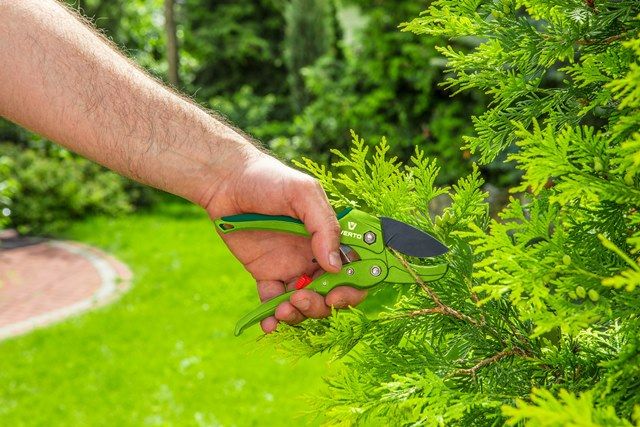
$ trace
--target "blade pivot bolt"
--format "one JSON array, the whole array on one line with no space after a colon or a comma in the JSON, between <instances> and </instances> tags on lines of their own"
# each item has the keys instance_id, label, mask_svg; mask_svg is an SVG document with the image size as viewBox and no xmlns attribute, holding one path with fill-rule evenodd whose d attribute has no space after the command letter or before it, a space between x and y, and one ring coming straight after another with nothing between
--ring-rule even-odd
<instances>
[{"instance_id":1,"label":"blade pivot bolt","mask_svg":"<svg viewBox=\"0 0 640 427\"><path fill-rule=\"evenodd\" d=\"M354 269L351 267L350 267L346 269L346 273L350 276L352 276L354 273Z\"/></svg>"},{"instance_id":2,"label":"blade pivot bolt","mask_svg":"<svg viewBox=\"0 0 640 427\"><path fill-rule=\"evenodd\" d=\"M382 272L380 267L376 265L377 266L373 266L370 271L372 276L378 277L381 273Z\"/></svg>"},{"instance_id":3,"label":"blade pivot bolt","mask_svg":"<svg viewBox=\"0 0 640 427\"><path fill-rule=\"evenodd\" d=\"M368 231L364 234L363 239L367 244L373 244L376 240L376 235L375 233L371 231Z\"/></svg>"}]
</instances>

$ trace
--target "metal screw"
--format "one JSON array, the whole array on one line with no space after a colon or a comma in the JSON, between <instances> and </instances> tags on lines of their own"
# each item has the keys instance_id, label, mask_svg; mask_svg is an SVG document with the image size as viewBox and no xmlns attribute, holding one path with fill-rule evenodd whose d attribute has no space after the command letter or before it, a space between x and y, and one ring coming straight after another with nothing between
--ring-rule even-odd
<instances>
[{"instance_id":1,"label":"metal screw","mask_svg":"<svg viewBox=\"0 0 640 427\"><path fill-rule=\"evenodd\" d=\"M347 268L346 273L351 276L352 275L354 274L354 269L352 267L348 267L350 268Z\"/></svg>"},{"instance_id":2,"label":"metal screw","mask_svg":"<svg viewBox=\"0 0 640 427\"><path fill-rule=\"evenodd\" d=\"M367 244L373 244L376 240L376 235L375 233L371 231L368 231L364 234L363 239Z\"/></svg>"},{"instance_id":3,"label":"metal screw","mask_svg":"<svg viewBox=\"0 0 640 427\"><path fill-rule=\"evenodd\" d=\"M373 266L370 271L372 275L377 277L378 276L381 274L381 268L378 266Z\"/></svg>"}]
</instances>

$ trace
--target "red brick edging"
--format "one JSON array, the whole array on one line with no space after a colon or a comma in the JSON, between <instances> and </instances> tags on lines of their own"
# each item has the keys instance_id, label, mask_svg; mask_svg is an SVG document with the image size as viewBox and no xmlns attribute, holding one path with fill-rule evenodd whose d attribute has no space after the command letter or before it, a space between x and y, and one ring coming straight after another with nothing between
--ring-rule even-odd
<instances>
[{"instance_id":1,"label":"red brick edging","mask_svg":"<svg viewBox=\"0 0 640 427\"><path fill-rule=\"evenodd\" d=\"M125 265L106 253L90 246L74 242L46 240L7 249L0 249L0 340L25 333L36 328L42 327L107 303L113 300L129 288L132 276L130 271Z\"/></svg>"}]
</instances>

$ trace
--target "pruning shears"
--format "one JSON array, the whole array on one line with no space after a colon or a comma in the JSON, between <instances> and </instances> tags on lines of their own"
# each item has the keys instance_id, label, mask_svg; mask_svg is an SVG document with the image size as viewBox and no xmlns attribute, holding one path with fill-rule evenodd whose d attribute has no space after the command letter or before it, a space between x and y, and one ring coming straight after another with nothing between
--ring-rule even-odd
<instances>
[{"instance_id":1,"label":"pruning shears","mask_svg":"<svg viewBox=\"0 0 640 427\"><path fill-rule=\"evenodd\" d=\"M324 273L312 280L308 276L300 278L296 284L296 289L306 288L323 295L338 286L345 285L360 289L367 289L383 283L412 284L417 281L401 261L392 253L391 249L408 256L424 258L438 256L447 252L448 248L434 237L403 222L387 217L377 217L356 209L348 208L336 215L341 229L340 250L343 266L339 273ZM225 234L245 230L264 230L290 233L305 236L310 236L301 220L286 216L274 216L258 214L242 214L219 218L213 222L220 232ZM241 318L236 324L235 335L239 335L248 327L269 316L273 316L278 305L289 300L294 291L290 291L266 301ZM414 274L426 281L436 280L444 276L449 266L445 263L431 265L421 265L407 264Z\"/></svg>"}]
</instances>

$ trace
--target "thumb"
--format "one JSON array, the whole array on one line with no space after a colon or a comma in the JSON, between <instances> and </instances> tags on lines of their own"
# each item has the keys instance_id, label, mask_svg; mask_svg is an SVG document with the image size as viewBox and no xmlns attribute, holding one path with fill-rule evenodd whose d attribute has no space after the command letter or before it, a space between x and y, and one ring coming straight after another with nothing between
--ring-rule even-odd
<instances>
[{"instance_id":1,"label":"thumb","mask_svg":"<svg viewBox=\"0 0 640 427\"><path fill-rule=\"evenodd\" d=\"M318 181L314 179L310 179L308 184L300 186L297 199L294 203L295 215L303 221L307 230L311 235L311 244L313 254L324 271L335 272L340 271L342 264L339 252L340 240L340 227L334 211L331 207L324 191Z\"/></svg>"}]
</instances>

